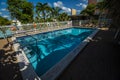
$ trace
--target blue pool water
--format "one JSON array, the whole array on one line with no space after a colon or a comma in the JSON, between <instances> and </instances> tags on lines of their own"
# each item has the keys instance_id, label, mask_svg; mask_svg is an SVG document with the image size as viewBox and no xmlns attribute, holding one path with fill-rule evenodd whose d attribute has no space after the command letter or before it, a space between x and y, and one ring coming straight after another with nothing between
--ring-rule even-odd
<instances>
[{"instance_id":1,"label":"blue pool water","mask_svg":"<svg viewBox=\"0 0 120 80\"><path fill-rule=\"evenodd\" d=\"M73 28L68 28L70 29L59 30L51 32L42 33L31 36L29 36L21 37L17 38L18 42L21 44L21 48L23 49L32 65L36 73L40 76L44 74L46 72L57 63L66 55L71 51L87 37L95 30L93 29L89 29ZM37 38L37 42L35 41Z\"/></svg>"}]
</instances>

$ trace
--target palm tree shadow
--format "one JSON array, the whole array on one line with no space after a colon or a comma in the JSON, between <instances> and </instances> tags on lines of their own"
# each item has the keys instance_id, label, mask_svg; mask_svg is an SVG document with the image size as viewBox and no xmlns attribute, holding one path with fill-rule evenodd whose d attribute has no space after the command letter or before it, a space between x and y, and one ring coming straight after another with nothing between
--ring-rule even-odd
<instances>
[{"instance_id":1,"label":"palm tree shadow","mask_svg":"<svg viewBox=\"0 0 120 80\"><path fill-rule=\"evenodd\" d=\"M5 54L5 50L1 49L0 50L0 60L2 56L3 57Z\"/></svg>"},{"instance_id":2,"label":"palm tree shadow","mask_svg":"<svg viewBox=\"0 0 120 80\"><path fill-rule=\"evenodd\" d=\"M5 50L4 49L0 49L0 80L22 80L21 74L19 70L19 66L18 65L16 55L20 52L9 52L9 53ZM7 78L6 76L7 74Z\"/></svg>"},{"instance_id":3,"label":"palm tree shadow","mask_svg":"<svg viewBox=\"0 0 120 80\"><path fill-rule=\"evenodd\" d=\"M8 52L13 50L13 43L11 42L6 44L2 47L4 48L8 48L10 49L5 52Z\"/></svg>"},{"instance_id":4,"label":"palm tree shadow","mask_svg":"<svg viewBox=\"0 0 120 80\"><path fill-rule=\"evenodd\" d=\"M4 45L3 48L8 48L10 44L8 43Z\"/></svg>"}]
</instances>

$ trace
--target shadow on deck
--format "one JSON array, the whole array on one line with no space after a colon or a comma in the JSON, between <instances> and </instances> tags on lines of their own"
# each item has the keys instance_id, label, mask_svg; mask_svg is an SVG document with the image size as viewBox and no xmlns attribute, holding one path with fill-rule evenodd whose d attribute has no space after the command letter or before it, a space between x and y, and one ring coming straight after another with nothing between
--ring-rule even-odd
<instances>
[{"instance_id":1,"label":"shadow on deck","mask_svg":"<svg viewBox=\"0 0 120 80\"><path fill-rule=\"evenodd\" d=\"M18 63L17 64L16 52L15 52L10 48L8 48L6 40L2 39L0 39L0 80L22 80L21 74L20 73Z\"/></svg>"},{"instance_id":2,"label":"shadow on deck","mask_svg":"<svg viewBox=\"0 0 120 80\"><path fill-rule=\"evenodd\" d=\"M74 60L56 80L120 80L120 64L119 66L120 62L119 63L120 59L120 45L115 44L114 41L114 34L115 34L114 30L102 30L100 31L99 31L95 37L86 47L83 51L79 53L79 54Z\"/></svg>"}]
</instances>

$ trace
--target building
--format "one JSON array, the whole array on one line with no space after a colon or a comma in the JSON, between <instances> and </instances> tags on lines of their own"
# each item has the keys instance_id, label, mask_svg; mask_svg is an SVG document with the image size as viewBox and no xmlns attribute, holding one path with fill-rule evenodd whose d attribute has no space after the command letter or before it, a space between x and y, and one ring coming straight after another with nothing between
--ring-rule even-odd
<instances>
[{"instance_id":1,"label":"building","mask_svg":"<svg viewBox=\"0 0 120 80\"><path fill-rule=\"evenodd\" d=\"M88 4L96 4L97 2L97 0L88 0Z\"/></svg>"},{"instance_id":2,"label":"building","mask_svg":"<svg viewBox=\"0 0 120 80\"><path fill-rule=\"evenodd\" d=\"M104 0L88 0L88 4L95 4L99 2L102 2Z\"/></svg>"},{"instance_id":3,"label":"building","mask_svg":"<svg viewBox=\"0 0 120 80\"><path fill-rule=\"evenodd\" d=\"M102 2L104 0L97 0L97 2Z\"/></svg>"},{"instance_id":4,"label":"building","mask_svg":"<svg viewBox=\"0 0 120 80\"><path fill-rule=\"evenodd\" d=\"M76 9L71 9L71 15L76 15Z\"/></svg>"},{"instance_id":5,"label":"building","mask_svg":"<svg viewBox=\"0 0 120 80\"><path fill-rule=\"evenodd\" d=\"M70 17L72 21L72 25L75 26L80 26L85 23L82 22L87 22L89 18L89 16L81 15L70 15L72 16L68 16Z\"/></svg>"}]
</instances>

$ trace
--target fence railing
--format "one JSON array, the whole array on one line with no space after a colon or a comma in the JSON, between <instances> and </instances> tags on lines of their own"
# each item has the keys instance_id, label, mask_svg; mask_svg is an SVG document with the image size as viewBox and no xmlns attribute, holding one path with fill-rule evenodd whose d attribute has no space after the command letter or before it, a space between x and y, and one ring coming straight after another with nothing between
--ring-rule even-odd
<instances>
[{"instance_id":1,"label":"fence railing","mask_svg":"<svg viewBox=\"0 0 120 80\"><path fill-rule=\"evenodd\" d=\"M11 30L11 25L7 26L0 26L0 38L3 38L10 37L14 34L13 33Z\"/></svg>"},{"instance_id":2,"label":"fence railing","mask_svg":"<svg viewBox=\"0 0 120 80\"><path fill-rule=\"evenodd\" d=\"M95 19L89 20L73 20L72 22L73 26L84 27L105 27L110 25L111 21L111 19L103 18L99 20Z\"/></svg>"},{"instance_id":3,"label":"fence railing","mask_svg":"<svg viewBox=\"0 0 120 80\"><path fill-rule=\"evenodd\" d=\"M24 36L24 33L30 34L34 34L39 33L51 31L61 29L72 27L72 21L66 21L62 22L51 22L37 23L24 24L18 25L3 26L0 26L1 30L0 31L0 38L3 38L5 36L2 34L7 34L7 36Z\"/></svg>"}]
</instances>

